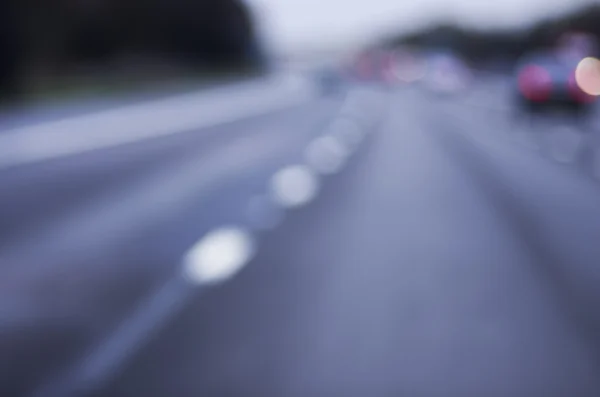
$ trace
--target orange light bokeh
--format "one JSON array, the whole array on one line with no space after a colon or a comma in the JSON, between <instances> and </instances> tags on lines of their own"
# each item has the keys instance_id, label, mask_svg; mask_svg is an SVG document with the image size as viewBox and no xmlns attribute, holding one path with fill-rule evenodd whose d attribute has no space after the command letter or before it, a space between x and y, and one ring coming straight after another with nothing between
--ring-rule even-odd
<instances>
[{"instance_id":1,"label":"orange light bokeh","mask_svg":"<svg viewBox=\"0 0 600 397\"><path fill-rule=\"evenodd\" d=\"M600 96L600 60L592 57L588 57L580 61L576 70L576 80L581 90L590 95L596 96Z\"/></svg>"}]
</instances>

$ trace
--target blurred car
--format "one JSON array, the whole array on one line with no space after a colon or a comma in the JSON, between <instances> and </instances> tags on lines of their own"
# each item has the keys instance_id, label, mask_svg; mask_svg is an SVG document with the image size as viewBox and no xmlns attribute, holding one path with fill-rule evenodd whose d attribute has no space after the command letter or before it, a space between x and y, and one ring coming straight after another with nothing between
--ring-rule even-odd
<instances>
[{"instance_id":1,"label":"blurred car","mask_svg":"<svg viewBox=\"0 0 600 397\"><path fill-rule=\"evenodd\" d=\"M422 82L428 91L440 94L456 94L464 91L468 88L471 77L470 69L459 57L447 52L435 52L430 54L426 58L426 64L425 73L422 79Z\"/></svg>"},{"instance_id":2,"label":"blurred car","mask_svg":"<svg viewBox=\"0 0 600 397\"><path fill-rule=\"evenodd\" d=\"M557 108L582 112L586 111L595 100L595 97L588 94L581 89L576 79L576 70L579 59L568 57L561 57L551 53L534 54L525 58L518 65L515 78L517 91L517 100L523 109L530 111L540 111Z\"/></svg>"}]
</instances>

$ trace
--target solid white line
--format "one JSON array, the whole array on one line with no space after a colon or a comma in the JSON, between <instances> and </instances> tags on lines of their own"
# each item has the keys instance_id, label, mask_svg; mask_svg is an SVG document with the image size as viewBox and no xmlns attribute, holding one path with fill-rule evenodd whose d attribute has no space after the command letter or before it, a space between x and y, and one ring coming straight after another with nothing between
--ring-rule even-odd
<instances>
[{"instance_id":1,"label":"solid white line","mask_svg":"<svg viewBox=\"0 0 600 397\"><path fill-rule=\"evenodd\" d=\"M168 98L125 107L17 128L3 132L0 136L0 168L4 168L96 150L201 128L214 126L302 103L315 94L315 87L299 77L288 76L275 78L236 90L231 88L218 92L203 92Z\"/></svg>"},{"instance_id":2,"label":"solid white line","mask_svg":"<svg viewBox=\"0 0 600 397\"><path fill-rule=\"evenodd\" d=\"M149 297L132 316L126 320L109 339L94 349L73 368L63 376L33 392L31 397L58 397L84 395L90 392L96 391L103 386L122 370L125 365L143 348L150 338L160 332L177 313L181 310L192 295L198 292L196 287L183 282L182 277L177 277L168 281L164 286Z\"/></svg>"}]
</instances>

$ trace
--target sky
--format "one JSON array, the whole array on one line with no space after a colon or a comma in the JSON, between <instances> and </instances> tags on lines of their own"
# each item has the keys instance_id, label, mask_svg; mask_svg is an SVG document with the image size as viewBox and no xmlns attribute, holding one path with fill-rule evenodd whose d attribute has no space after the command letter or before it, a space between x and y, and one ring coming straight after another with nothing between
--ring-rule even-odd
<instances>
[{"instance_id":1,"label":"sky","mask_svg":"<svg viewBox=\"0 0 600 397\"><path fill-rule=\"evenodd\" d=\"M280 52L288 52L317 49L344 48L365 44L385 35L410 31L429 23L447 20L454 21L471 26L489 28L525 26L541 18L560 14L592 2L595 0L245 0L251 4L262 24L263 36L274 50Z\"/></svg>"}]
</instances>

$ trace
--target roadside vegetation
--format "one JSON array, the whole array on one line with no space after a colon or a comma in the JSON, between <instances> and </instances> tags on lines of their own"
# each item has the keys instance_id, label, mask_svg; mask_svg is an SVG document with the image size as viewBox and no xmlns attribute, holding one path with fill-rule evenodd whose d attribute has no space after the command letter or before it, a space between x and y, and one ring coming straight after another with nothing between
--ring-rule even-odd
<instances>
[{"instance_id":1,"label":"roadside vegetation","mask_svg":"<svg viewBox=\"0 0 600 397\"><path fill-rule=\"evenodd\" d=\"M240 0L108 0L86 1L64 0L5 0L0 3L0 100L81 93L112 92L146 85L165 84L179 80L204 80L258 71L262 63L262 53L255 34L255 22L250 10Z\"/></svg>"}]
</instances>

